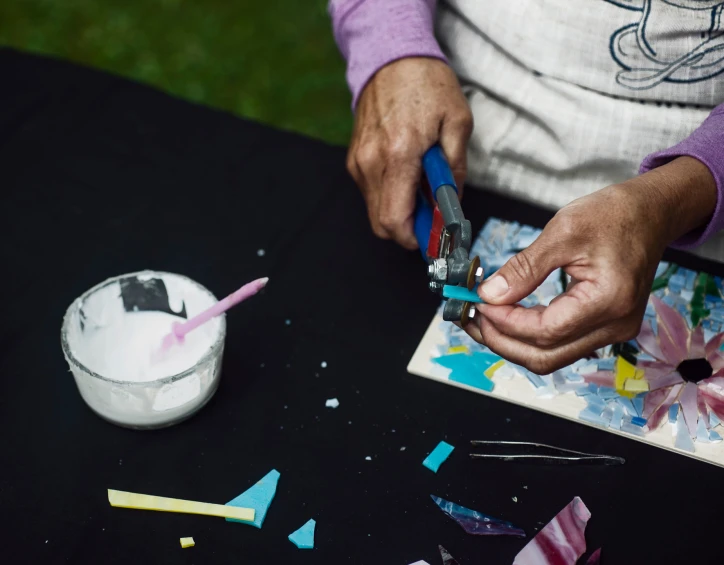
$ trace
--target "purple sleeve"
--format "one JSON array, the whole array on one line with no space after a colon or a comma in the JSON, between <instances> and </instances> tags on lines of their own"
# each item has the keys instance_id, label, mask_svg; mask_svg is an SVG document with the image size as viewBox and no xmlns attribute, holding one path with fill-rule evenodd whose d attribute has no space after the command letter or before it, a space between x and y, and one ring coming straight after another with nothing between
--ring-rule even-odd
<instances>
[{"instance_id":1,"label":"purple sleeve","mask_svg":"<svg viewBox=\"0 0 724 565\"><path fill-rule=\"evenodd\" d=\"M445 61L445 58L434 36L433 27L433 17L436 0L329 0L329 12L332 20L335 39L343 56L347 62L347 79L353 98L352 108L355 108L360 94L368 82L379 69L396 60L408 57L431 57Z\"/></svg>"},{"instance_id":2,"label":"purple sleeve","mask_svg":"<svg viewBox=\"0 0 724 565\"><path fill-rule=\"evenodd\" d=\"M713 235L724 228L724 103L715 108L702 125L687 138L672 148L649 155L643 161L640 171L642 173L663 165L678 157L685 156L696 158L709 168L715 180L718 194L716 208L708 224L701 229L690 233L677 240L672 246L681 249L689 249L699 246Z\"/></svg>"}]
</instances>

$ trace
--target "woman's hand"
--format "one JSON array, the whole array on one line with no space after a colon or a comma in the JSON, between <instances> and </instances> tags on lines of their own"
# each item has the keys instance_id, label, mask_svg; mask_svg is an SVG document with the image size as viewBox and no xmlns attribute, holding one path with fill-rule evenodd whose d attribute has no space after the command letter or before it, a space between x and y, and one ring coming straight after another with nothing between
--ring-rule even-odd
<instances>
[{"instance_id":1,"label":"woman's hand","mask_svg":"<svg viewBox=\"0 0 724 565\"><path fill-rule=\"evenodd\" d=\"M694 158L682 157L664 166L622 184L609 187L575 201L559 211L532 245L512 258L479 288L479 295L487 302L478 306L478 313L465 329L473 337L501 356L536 373L547 374L565 366L605 345L632 339L638 334L657 266L666 247L681 236L704 225L713 212L717 202L716 184L708 168ZM568 288L547 307L540 306L525 308L515 304L535 290L553 270L560 267L572 278Z\"/></svg>"},{"instance_id":2,"label":"woman's hand","mask_svg":"<svg viewBox=\"0 0 724 565\"><path fill-rule=\"evenodd\" d=\"M357 106L355 124L347 160L347 168L364 195L372 228L376 235L385 239L393 239L406 248L413 249L417 247L413 229L415 201L422 170L421 160L424 152L437 142L441 144L459 187L462 187L466 172L466 148L473 126L472 115L453 71L443 61L427 58L405 58L389 64L378 71L364 89Z\"/></svg>"}]
</instances>

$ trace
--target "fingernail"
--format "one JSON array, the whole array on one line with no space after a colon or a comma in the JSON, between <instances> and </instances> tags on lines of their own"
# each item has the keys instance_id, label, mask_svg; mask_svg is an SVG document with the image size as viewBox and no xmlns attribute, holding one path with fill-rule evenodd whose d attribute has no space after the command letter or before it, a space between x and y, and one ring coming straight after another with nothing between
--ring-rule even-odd
<instances>
[{"instance_id":1,"label":"fingernail","mask_svg":"<svg viewBox=\"0 0 724 565\"><path fill-rule=\"evenodd\" d=\"M479 293L482 297L499 298L506 294L509 289L509 286L506 280L500 275L494 275L492 278L484 282L479 289Z\"/></svg>"}]
</instances>

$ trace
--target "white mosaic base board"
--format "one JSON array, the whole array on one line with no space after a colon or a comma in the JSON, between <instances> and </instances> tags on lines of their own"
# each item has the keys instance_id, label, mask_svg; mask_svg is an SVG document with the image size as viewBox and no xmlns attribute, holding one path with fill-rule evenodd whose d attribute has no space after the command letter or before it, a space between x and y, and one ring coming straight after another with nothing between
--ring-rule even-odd
<instances>
[{"instance_id":1,"label":"white mosaic base board","mask_svg":"<svg viewBox=\"0 0 724 565\"><path fill-rule=\"evenodd\" d=\"M431 358L439 355L438 347L446 344L446 339L440 327L443 322L441 315L436 314L406 369L412 374L533 409L618 435L719 466L724 468L724 442L714 443L696 443L694 454L674 447L672 426L666 419L659 429L649 432L643 437L609 428L603 428L579 419L578 415L587 405L586 401L572 392L551 397L541 397L536 395L536 390L526 377L518 373L509 379L492 377L495 386L492 392L488 392L449 380L450 370L434 363ZM548 442L554 445L560 444L553 438ZM719 426L718 431L724 432L724 426Z\"/></svg>"}]
</instances>

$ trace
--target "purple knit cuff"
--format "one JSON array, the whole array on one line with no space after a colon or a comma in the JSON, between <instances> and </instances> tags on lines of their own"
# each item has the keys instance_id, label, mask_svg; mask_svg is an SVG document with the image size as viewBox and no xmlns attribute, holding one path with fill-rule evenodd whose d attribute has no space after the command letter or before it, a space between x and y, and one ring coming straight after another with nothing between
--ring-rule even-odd
<instances>
[{"instance_id":1,"label":"purple knit cuff","mask_svg":"<svg viewBox=\"0 0 724 565\"><path fill-rule=\"evenodd\" d=\"M389 63L406 57L429 57L447 61L434 36L433 19L435 0L332 0L329 5L329 11L332 18L335 39L347 63L347 81L353 97L352 108L355 109L361 92L376 72Z\"/></svg>"},{"instance_id":2,"label":"purple knit cuff","mask_svg":"<svg viewBox=\"0 0 724 565\"><path fill-rule=\"evenodd\" d=\"M710 115L698 129L693 132L690 136L672 148L652 154L646 157L641 165L640 172L643 173L666 164L675 159L682 156L688 156L697 159L709 168L715 180L717 188L717 205L707 225L702 228L689 233L674 242L671 246L680 249L690 249L699 246L719 231L724 229L724 105L719 105Z\"/></svg>"}]
</instances>

